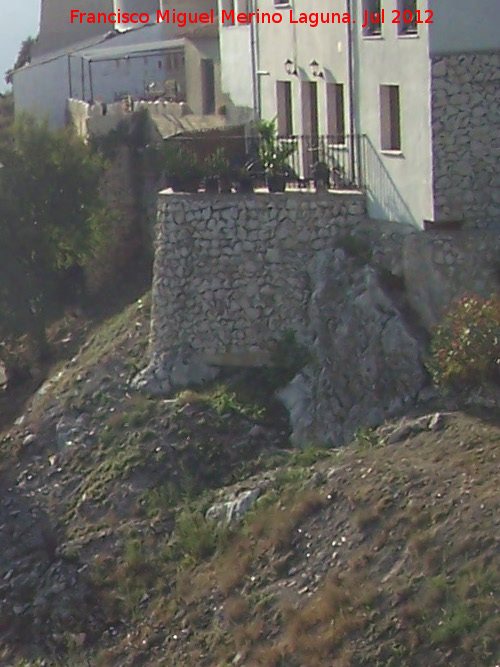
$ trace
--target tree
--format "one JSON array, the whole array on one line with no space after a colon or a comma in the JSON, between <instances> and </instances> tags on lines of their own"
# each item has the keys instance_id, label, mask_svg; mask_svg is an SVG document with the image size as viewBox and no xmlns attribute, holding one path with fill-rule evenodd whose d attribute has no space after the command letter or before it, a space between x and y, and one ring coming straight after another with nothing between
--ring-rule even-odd
<instances>
[{"instance_id":1,"label":"tree","mask_svg":"<svg viewBox=\"0 0 500 667\"><path fill-rule=\"evenodd\" d=\"M7 84L12 84L14 71L31 62L33 45L36 43L36 39L30 36L22 42L15 64L12 69L6 72L5 76L5 80Z\"/></svg>"},{"instance_id":2,"label":"tree","mask_svg":"<svg viewBox=\"0 0 500 667\"><path fill-rule=\"evenodd\" d=\"M14 125L12 142L0 148L0 226L2 242L0 246L0 341L27 333L31 336L40 355L46 351L46 322L52 306L57 302L57 277L59 272L72 266L84 264L91 254L101 232L103 216L103 207L98 196L98 187L104 164L100 156L68 129L51 131L45 123L39 123L28 117L21 117Z\"/></svg>"},{"instance_id":3,"label":"tree","mask_svg":"<svg viewBox=\"0 0 500 667\"><path fill-rule=\"evenodd\" d=\"M12 92L4 94L0 94L0 151L2 151L2 147L10 142L11 138L10 129L14 120L14 104Z\"/></svg>"}]
</instances>

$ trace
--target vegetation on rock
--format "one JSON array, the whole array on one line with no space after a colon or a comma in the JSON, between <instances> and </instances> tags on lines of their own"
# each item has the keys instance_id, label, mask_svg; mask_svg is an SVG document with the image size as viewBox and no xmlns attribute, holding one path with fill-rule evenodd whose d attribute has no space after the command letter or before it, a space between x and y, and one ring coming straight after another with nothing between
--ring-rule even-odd
<instances>
[{"instance_id":1,"label":"vegetation on rock","mask_svg":"<svg viewBox=\"0 0 500 667\"><path fill-rule=\"evenodd\" d=\"M6 490L0 518L9 546L0 552L0 663L25 667L83 665L245 666L290 667L372 666L490 667L498 662L499 608L495 593L500 584L496 523L499 509L496 475L499 433L493 413L439 415L432 419L405 420L359 434L351 444L339 450L290 450L286 422L278 410L264 410L275 378L236 370L198 391L185 391L169 401L129 393L129 380L145 360L150 300L149 294L94 330L80 349L33 398L22 420L4 431L1 446L0 484ZM207 519L210 507L256 488L261 494L240 521L229 524ZM295 339L290 335L284 343L286 353Z\"/></svg>"},{"instance_id":2,"label":"vegetation on rock","mask_svg":"<svg viewBox=\"0 0 500 667\"><path fill-rule=\"evenodd\" d=\"M476 295L466 295L451 307L441 324L437 327L431 342L429 360L427 366L436 384L458 388L477 386L499 378L500 350L500 303L497 297L486 299Z\"/></svg>"}]
</instances>

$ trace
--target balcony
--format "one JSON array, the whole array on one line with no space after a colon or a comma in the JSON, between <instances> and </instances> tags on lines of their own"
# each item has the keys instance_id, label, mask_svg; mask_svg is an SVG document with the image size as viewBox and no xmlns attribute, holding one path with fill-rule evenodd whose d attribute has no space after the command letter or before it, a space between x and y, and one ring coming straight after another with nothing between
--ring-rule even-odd
<instances>
[{"instance_id":1,"label":"balcony","mask_svg":"<svg viewBox=\"0 0 500 667\"><path fill-rule=\"evenodd\" d=\"M286 169L287 187L307 190L313 188L319 170L327 171L329 175L328 190L359 190L363 189L361 166L357 157L361 154L362 135L345 135L341 136L327 135L293 135L277 137L277 143L280 148L287 146L295 147L287 161ZM264 181L264 173L258 161L260 137L252 137L248 142L248 154L255 159L253 173L258 181Z\"/></svg>"}]
</instances>

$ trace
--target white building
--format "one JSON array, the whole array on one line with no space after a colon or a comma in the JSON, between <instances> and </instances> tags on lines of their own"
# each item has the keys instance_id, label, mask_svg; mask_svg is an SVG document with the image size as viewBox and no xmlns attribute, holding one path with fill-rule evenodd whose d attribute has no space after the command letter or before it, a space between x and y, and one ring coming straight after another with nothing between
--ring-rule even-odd
<instances>
[{"instance_id":1,"label":"white building","mask_svg":"<svg viewBox=\"0 0 500 667\"><path fill-rule=\"evenodd\" d=\"M219 0L222 90L230 99L229 112L238 116L276 118L280 134L312 137L313 147L317 137L326 136L326 146L335 146L335 155L346 154L345 165L353 167L351 177L366 188L370 217L408 222L421 227L424 220L437 221L455 219L500 219L500 32L498 28L499 0L336 0L289 0ZM251 24L238 24L237 13L259 12L260 23L253 16ZM378 14L379 22L365 24L365 12ZM223 12L236 11L234 24ZM308 23L293 23L305 12ZM271 21L262 22L264 12L270 13ZM307 150L302 158L307 171Z\"/></svg>"},{"instance_id":2,"label":"white building","mask_svg":"<svg viewBox=\"0 0 500 667\"><path fill-rule=\"evenodd\" d=\"M151 91L164 92L167 98L186 101L193 114L213 114L223 102L220 90L220 66L217 25L180 26L173 23L158 23L156 11L167 9L171 2L156 0L104 0L100 6L95 0L84 0L79 5L81 11L95 12L118 11L149 12L151 23L133 28L118 24L70 24L70 9L64 0L43 0L40 33L31 63L13 72L13 87L16 113L24 111L39 117L47 117L51 125L60 126L66 122L66 105L69 98L91 102L111 103L125 96L141 99L147 98ZM197 9L206 12L216 8L216 0L181 0L177 5L185 11Z\"/></svg>"}]
</instances>

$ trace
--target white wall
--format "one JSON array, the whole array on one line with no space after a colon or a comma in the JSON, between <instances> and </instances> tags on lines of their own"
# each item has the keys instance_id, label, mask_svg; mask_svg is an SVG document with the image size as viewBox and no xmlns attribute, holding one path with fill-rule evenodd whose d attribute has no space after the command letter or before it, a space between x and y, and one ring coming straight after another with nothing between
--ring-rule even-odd
<instances>
[{"instance_id":1,"label":"white wall","mask_svg":"<svg viewBox=\"0 0 500 667\"><path fill-rule=\"evenodd\" d=\"M397 0L384 0L386 15L381 38L364 38L361 33L363 18L361 1L352 3L357 8L353 25L354 45L354 68L357 133L367 135L368 150L363 151L366 158L369 212L371 217L408 222L421 227L424 219L432 218L432 172L430 122L430 67L427 30L422 25L419 37L398 36L397 25L392 24L392 10L398 9ZM316 81L318 97L319 134L327 134L326 83L344 83L345 115L345 131L349 133L349 99L347 58L348 36L346 24L321 24L315 27L304 24L289 24L290 7L277 10L271 0L258 0L259 11L281 12L284 18L280 24L258 24L258 70L269 72L269 76L259 76L263 118L273 118L276 114L276 80L291 81L293 104L293 130L296 135L309 132L305 121L307 101L302 98L303 82ZM221 27L223 84L231 96L242 103L251 104L250 77L246 69L241 72L242 56L249 47L249 38L243 40L247 27ZM381 153L379 87L383 84L399 85L401 98L402 150L399 154ZM346 0L333 4L328 0L316 0L313 12L347 12ZM309 0L294 0L294 19L301 12L309 13L312 9ZM287 75L285 68L285 60L294 61L298 75ZM309 63L313 60L318 61L323 77L314 77Z\"/></svg>"},{"instance_id":2,"label":"white wall","mask_svg":"<svg viewBox=\"0 0 500 667\"><path fill-rule=\"evenodd\" d=\"M66 100L70 95L67 57L59 57L42 65L25 67L15 72L13 89L16 115L20 112L25 112L42 118L46 118L51 126L61 126L65 124Z\"/></svg>"},{"instance_id":3,"label":"white wall","mask_svg":"<svg viewBox=\"0 0 500 667\"><path fill-rule=\"evenodd\" d=\"M219 39L221 63L221 81L222 91L228 96L230 104L239 107L251 109L253 105L251 54L250 26L238 25L240 26L221 26Z\"/></svg>"},{"instance_id":4,"label":"white wall","mask_svg":"<svg viewBox=\"0 0 500 667\"><path fill-rule=\"evenodd\" d=\"M52 126L61 126L65 124L66 114L66 101L70 97L90 102L92 97L94 101L113 102L117 96L127 94L143 98L147 84L155 81L160 83L169 78L178 78L184 87L184 68L177 71L167 69L169 56L164 54L160 55L143 55L125 60L95 61L90 63L76 53L69 58L65 56L37 65L27 67L17 71L14 76L14 96L16 113L22 111L41 117L46 117ZM90 71L92 75L92 96L90 84ZM161 69L157 66L159 62L163 63ZM106 51L100 51L101 56ZM180 53L178 47L175 52Z\"/></svg>"},{"instance_id":5,"label":"white wall","mask_svg":"<svg viewBox=\"0 0 500 667\"><path fill-rule=\"evenodd\" d=\"M135 55L127 59L97 60L85 64L86 71L91 70L93 99L105 102L113 102L116 98L127 94L133 97L144 97L147 85L154 82L160 84L169 78L178 80L182 90L185 90L184 67L182 63L183 49L173 49L175 62L179 64L175 70L170 66L171 60L169 54L143 55ZM85 90L82 99L91 100L89 77L86 77ZM81 92L78 83L78 70L80 66L80 59L75 56L76 72L76 90ZM106 53L102 50L99 57Z\"/></svg>"},{"instance_id":6,"label":"white wall","mask_svg":"<svg viewBox=\"0 0 500 667\"><path fill-rule=\"evenodd\" d=\"M89 65L89 59L106 56L107 50L111 55L116 47L131 46L160 41L164 32L161 23L138 30L134 30L105 41L90 48L74 51L69 58L67 54L52 59L48 57L42 62L35 62L14 73L14 95L16 112L23 111L48 118L51 125L56 126L65 125L66 100L70 97L91 101L90 70L92 75L93 100L100 99L105 102L113 102L116 96L124 93L139 97L144 95L146 85L153 82L163 82L169 78L178 78L184 86L184 68L176 71L170 70L164 55L152 55L146 54L131 58L127 61L119 58L106 61L93 61ZM158 67L158 61L162 61L162 68Z\"/></svg>"},{"instance_id":7,"label":"white wall","mask_svg":"<svg viewBox=\"0 0 500 667\"><path fill-rule=\"evenodd\" d=\"M431 55L482 52L500 49L500 0L427 0L429 9L434 12L433 18L434 22L430 27L430 49Z\"/></svg>"},{"instance_id":8,"label":"white wall","mask_svg":"<svg viewBox=\"0 0 500 667\"><path fill-rule=\"evenodd\" d=\"M421 227L424 219L432 219L433 211L430 90L430 62L428 52L428 32L425 24L418 25L418 36L398 36L398 25L392 23L394 10L398 8L398 0L384 0L385 20L380 37L363 37L361 30L356 30L355 63L356 98L358 105L356 116L359 120L359 129L366 137L375 150L369 148L366 156L365 165L368 171L368 208L371 217L408 222ZM400 153L381 151L381 132L380 85L398 85L400 89L401 127L402 148ZM359 7L356 22L362 19Z\"/></svg>"},{"instance_id":9,"label":"white wall","mask_svg":"<svg viewBox=\"0 0 500 667\"><path fill-rule=\"evenodd\" d=\"M304 123L303 104L301 97L301 82L312 81L317 83L318 97L319 132L327 134L326 115L326 83L344 83L344 97L346 104L345 124L348 129L347 61L346 56L347 33L345 25L331 24L323 24L313 28L306 24L290 24L289 19L290 7L275 9L272 0L261 0L258 4L260 11L278 12L284 16L280 24L259 24L258 51L258 69L270 72L270 76L260 76L262 107L262 116L267 119L276 116L276 81L290 81L292 85L293 127L295 135L307 133L307 128ZM309 0L297 0L294 4L295 20L300 12L344 12L344 2L331 3L331 0L315 0L313 8ZM309 63L314 59L319 63L324 77L313 77ZM284 66L287 60L294 61L298 75L288 75Z\"/></svg>"}]
</instances>

